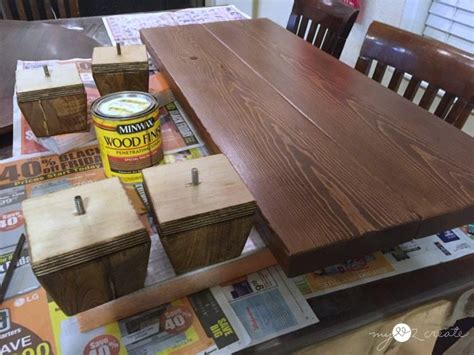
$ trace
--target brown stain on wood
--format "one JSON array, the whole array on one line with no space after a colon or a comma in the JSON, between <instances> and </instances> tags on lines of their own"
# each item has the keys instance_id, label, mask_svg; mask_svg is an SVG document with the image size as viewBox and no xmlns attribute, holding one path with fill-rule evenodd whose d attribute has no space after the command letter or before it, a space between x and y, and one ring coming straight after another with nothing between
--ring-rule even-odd
<instances>
[{"instance_id":1,"label":"brown stain on wood","mask_svg":"<svg viewBox=\"0 0 474 355\"><path fill-rule=\"evenodd\" d=\"M141 45L122 46L118 45L118 47L98 47L94 48L92 60L92 74L97 87L101 95L124 91L137 91L148 92L149 84L148 59L145 46ZM118 54L118 48L120 48L120 54Z\"/></svg>"},{"instance_id":2,"label":"brown stain on wood","mask_svg":"<svg viewBox=\"0 0 474 355\"><path fill-rule=\"evenodd\" d=\"M88 129L87 118L87 101L85 91L84 94L74 95L24 102L18 102L20 108L29 125L37 137L45 137L74 132L86 131Z\"/></svg>"},{"instance_id":3,"label":"brown stain on wood","mask_svg":"<svg viewBox=\"0 0 474 355\"><path fill-rule=\"evenodd\" d=\"M241 254L253 224L255 212L257 207L254 198L224 155L212 155L178 164L157 166L143 170L144 185L161 241L177 274L204 267L237 257ZM199 173L199 182L196 186L191 184L191 169L197 169Z\"/></svg>"},{"instance_id":4,"label":"brown stain on wood","mask_svg":"<svg viewBox=\"0 0 474 355\"><path fill-rule=\"evenodd\" d=\"M213 152L222 152L227 156L255 197L261 211L260 231L289 275L296 275L410 240L469 222L474 214L474 157L471 138L442 122L435 120L427 113L267 20L250 20L143 30L142 37L158 66L168 79L175 93L200 130Z\"/></svg>"},{"instance_id":5,"label":"brown stain on wood","mask_svg":"<svg viewBox=\"0 0 474 355\"><path fill-rule=\"evenodd\" d=\"M145 280L151 243L147 231L134 210L118 178L111 178L28 199L21 202L28 235L28 240L32 269L38 280L65 314L73 315L127 294L143 287ZM74 203L75 196L82 196L85 213L78 216Z\"/></svg>"},{"instance_id":6,"label":"brown stain on wood","mask_svg":"<svg viewBox=\"0 0 474 355\"><path fill-rule=\"evenodd\" d=\"M93 73L93 77L97 87L101 95L124 91L135 91L148 92L149 86L149 73L147 68L146 70L125 72L105 73Z\"/></svg>"}]
</instances>

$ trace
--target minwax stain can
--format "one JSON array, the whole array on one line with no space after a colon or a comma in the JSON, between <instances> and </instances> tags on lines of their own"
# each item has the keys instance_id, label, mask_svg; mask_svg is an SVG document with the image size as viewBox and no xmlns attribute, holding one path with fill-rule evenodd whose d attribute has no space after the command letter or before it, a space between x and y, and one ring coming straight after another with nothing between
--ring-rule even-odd
<instances>
[{"instance_id":1,"label":"minwax stain can","mask_svg":"<svg viewBox=\"0 0 474 355\"><path fill-rule=\"evenodd\" d=\"M125 183L133 183L142 182L141 170L159 163L163 157L161 133L158 104L153 96L143 92L127 91L114 93L100 97L92 105L91 110L105 173L107 177L117 176Z\"/></svg>"}]
</instances>

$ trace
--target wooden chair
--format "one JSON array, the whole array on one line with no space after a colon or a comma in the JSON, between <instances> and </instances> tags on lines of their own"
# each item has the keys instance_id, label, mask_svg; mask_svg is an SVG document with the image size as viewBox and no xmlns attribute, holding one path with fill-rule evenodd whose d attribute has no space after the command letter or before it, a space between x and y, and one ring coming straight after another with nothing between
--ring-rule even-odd
<instances>
[{"instance_id":1,"label":"wooden chair","mask_svg":"<svg viewBox=\"0 0 474 355\"><path fill-rule=\"evenodd\" d=\"M36 20L60 18L73 17L79 17L79 11L78 0L0 0L1 10L4 19L25 20Z\"/></svg>"},{"instance_id":2,"label":"wooden chair","mask_svg":"<svg viewBox=\"0 0 474 355\"><path fill-rule=\"evenodd\" d=\"M292 32L333 56L339 59L345 44L347 38L357 17L359 11L344 3L338 0L295 0L293 6L291 14L287 25L287 29Z\"/></svg>"},{"instance_id":3,"label":"wooden chair","mask_svg":"<svg viewBox=\"0 0 474 355\"><path fill-rule=\"evenodd\" d=\"M379 22L373 22L370 26L367 33L355 68L368 76L374 59L378 62L371 78L380 84L389 65L395 69L388 85L389 89L398 93L404 74L410 74L411 78L403 95L408 100L413 101L422 81L427 81L428 85L419 103L420 107L429 110L440 89L445 92L434 111L435 115L458 128L462 128L467 120L474 106L474 55L441 42L414 34Z\"/></svg>"}]
</instances>

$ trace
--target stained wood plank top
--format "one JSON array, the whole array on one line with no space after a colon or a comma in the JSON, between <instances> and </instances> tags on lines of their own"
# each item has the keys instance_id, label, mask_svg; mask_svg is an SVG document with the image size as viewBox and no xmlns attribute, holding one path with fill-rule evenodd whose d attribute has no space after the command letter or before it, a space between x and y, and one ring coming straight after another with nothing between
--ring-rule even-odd
<instances>
[{"instance_id":1,"label":"stained wood plank top","mask_svg":"<svg viewBox=\"0 0 474 355\"><path fill-rule=\"evenodd\" d=\"M213 150L225 154L255 197L261 212L260 231L288 274L296 275L425 235L470 222L474 216L474 140L468 136L386 89L268 20L261 19L142 30L142 37L158 66L169 80L173 89Z\"/></svg>"}]
</instances>

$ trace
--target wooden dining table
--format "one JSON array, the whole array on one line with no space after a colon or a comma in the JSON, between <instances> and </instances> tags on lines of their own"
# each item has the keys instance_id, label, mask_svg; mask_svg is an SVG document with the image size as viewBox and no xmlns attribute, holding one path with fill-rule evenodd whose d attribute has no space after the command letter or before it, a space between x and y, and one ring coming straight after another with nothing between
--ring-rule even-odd
<instances>
[{"instance_id":1,"label":"wooden dining table","mask_svg":"<svg viewBox=\"0 0 474 355\"><path fill-rule=\"evenodd\" d=\"M374 321L386 318L433 300L457 297L463 292L474 287L472 272L474 268L474 255L469 255L460 259L414 271L410 273L398 275L310 299L307 301L321 320L317 324L268 341L243 351L243 353L262 352L273 352L286 353L343 333ZM32 39L25 37L20 47L36 46L37 56L13 58L33 60L73 57L90 57L91 47L98 43L103 46L110 44L102 19L97 17L68 19L46 21L49 24L44 26L40 23L14 23L16 27L37 28L37 38L43 38L49 33L63 33L57 37L56 49L51 51L49 58L43 57L41 47ZM2 93L0 109L1 120L0 133L11 134L11 113L5 104L12 98L7 96L8 89L2 88ZM71 46L71 38L77 38L84 46ZM78 47L67 52L64 47ZM453 152L462 148L451 147ZM363 110L357 103L353 104ZM84 39L84 35L91 40ZM365 158L370 161L371 156Z\"/></svg>"},{"instance_id":2,"label":"wooden dining table","mask_svg":"<svg viewBox=\"0 0 474 355\"><path fill-rule=\"evenodd\" d=\"M12 106L15 81L15 73L17 60L38 60L67 59L80 57L91 58L93 48L99 44L96 40L80 31L68 29L62 26L58 26L34 21L24 21L0 20L0 46L1 50L0 75L2 79L0 82L0 136L7 134L11 134L12 128Z\"/></svg>"}]
</instances>

